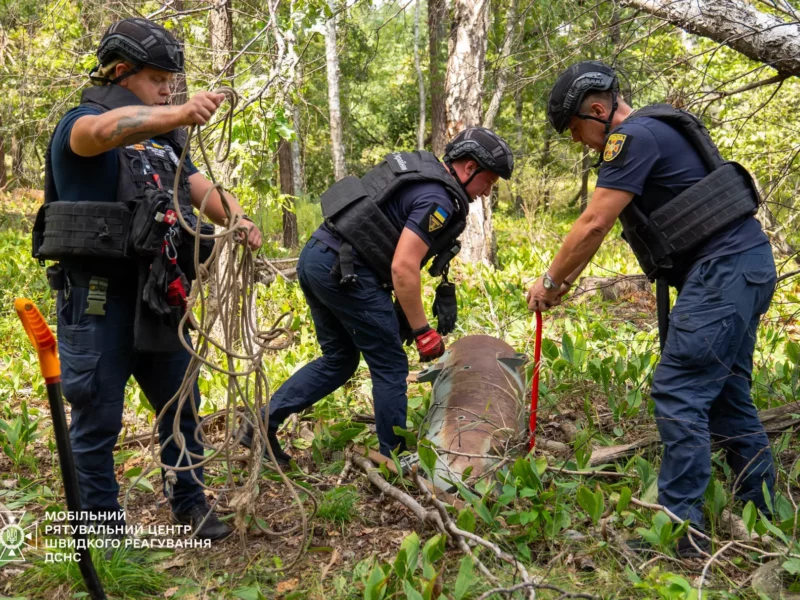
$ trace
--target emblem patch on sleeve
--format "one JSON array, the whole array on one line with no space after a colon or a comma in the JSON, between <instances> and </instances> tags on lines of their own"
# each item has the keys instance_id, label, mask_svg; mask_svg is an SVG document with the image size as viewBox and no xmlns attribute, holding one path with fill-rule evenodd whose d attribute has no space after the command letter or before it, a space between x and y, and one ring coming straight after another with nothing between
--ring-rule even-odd
<instances>
[{"instance_id":1,"label":"emblem patch on sleeve","mask_svg":"<svg viewBox=\"0 0 800 600\"><path fill-rule=\"evenodd\" d=\"M437 205L431 213L429 217L428 232L431 233L440 229L444 226L445 222L449 215L449 213L440 206Z\"/></svg>"},{"instance_id":2,"label":"emblem patch on sleeve","mask_svg":"<svg viewBox=\"0 0 800 600\"><path fill-rule=\"evenodd\" d=\"M623 158L627 150L627 146L625 144L629 136L625 134L611 134L606 143L603 153L603 158L604 162L609 162Z\"/></svg>"}]
</instances>

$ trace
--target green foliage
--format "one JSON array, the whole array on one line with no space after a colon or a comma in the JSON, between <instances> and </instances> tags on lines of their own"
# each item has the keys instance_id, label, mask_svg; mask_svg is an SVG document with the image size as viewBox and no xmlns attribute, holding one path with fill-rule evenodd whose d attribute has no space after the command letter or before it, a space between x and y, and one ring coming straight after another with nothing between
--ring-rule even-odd
<instances>
[{"instance_id":1,"label":"green foliage","mask_svg":"<svg viewBox=\"0 0 800 600\"><path fill-rule=\"evenodd\" d=\"M136 599L147 599L160 596L166 589L169 581L165 573L157 571L147 560L145 553L124 548L113 551L108 559L104 556L105 550L92 548L91 556L102 585L109 596ZM27 569L20 577L24 589L31 593L43 593L45 597L49 597L49 591L64 586L71 591L79 593L85 589L77 562L68 560L61 562L54 562L37 561L32 568Z\"/></svg>"},{"instance_id":2,"label":"green foliage","mask_svg":"<svg viewBox=\"0 0 800 600\"><path fill-rule=\"evenodd\" d=\"M35 458L29 454L29 446L43 434L39 429L39 418L31 418L26 400L21 400L19 413L12 417L7 415L8 420L0 419L0 443L4 453L12 462L14 470L18 472L23 464L36 468ZM38 409L33 410L38 414Z\"/></svg>"},{"instance_id":3,"label":"green foliage","mask_svg":"<svg viewBox=\"0 0 800 600\"><path fill-rule=\"evenodd\" d=\"M355 519L358 515L357 506L359 495L356 489L350 486L332 488L324 493L319 503L316 515L320 518L336 525L342 525Z\"/></svg>"},{"instance_id":4,"label":"green foliage","mask_svg":"<svg viewBox=\"0 0 800 600\"><path fill-rule=\"evenodd\" d=\"M401 542L400 548L392 563L379 563L373 559L366 559L355 566L354 573L359 576L364 589L363 600L380 600L384 598L399 597L420 600L437 600L447 597L443 595L433 596L437 582L441 583L441 563L445 550L445 536L439 534L428 540L420 550L420 539L416 533L412 533ZM459 600L464 597L473 578L471 560L467 557L470 562L470 566L465 566L462 560L454 588L454 594Z\"/></svg>"}]
</instances>

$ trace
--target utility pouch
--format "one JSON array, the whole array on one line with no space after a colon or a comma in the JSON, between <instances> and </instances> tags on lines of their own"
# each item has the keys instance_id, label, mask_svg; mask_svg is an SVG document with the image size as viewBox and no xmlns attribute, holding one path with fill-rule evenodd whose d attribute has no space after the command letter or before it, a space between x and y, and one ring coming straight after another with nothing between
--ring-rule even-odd
<instances>
[{"instance_id":1,"label":"utility pouch","mask_svg":"<svg viewBox=\"0 0 800 600\"><path fill-rule=\"evenodd\" d=\"M54 291L58 291L66 289L66 276L64 270L59 264L48 266L46 270L46 275L50 289Z\"/></svg>"},{"instance_id":2,"label":"utility pouch","mask_svg":"<svg viewBox=\"0 0 800 600\"><path fill-rule=\"evenodd\" d=\"M129 209L124 203L114 202L72 201L54 201L43 204L37 215L33 233L33 256L41 261L46 260L58 260L69 257L104 258L124 258L132 215Z\"/></svg>"},{"instance_id":3,"label":"utility pouch","mask_svg":"<svg viewBox=\"0 0 800 600\"><path fill-rule=\"evenodd\" d=\"M176 223L178 219L175 211L171 208L172 199L167 192L149 186L143 199L136 206L131 227L129 249L132 256L149 257L154 257L161 253L164 239L170 227Z\"/></svg>"},{"instance_id":4,"label":"utility pouch","mask_svg":"<svg viewBox=\"0 0 800 600\"><path fill-rule=\"evenodd\" d=\"M140 259L138 267L138 280L137 299L134 322L134 333L133 346L136 351L143 352L172 352L183 349L178 333L177 327L172 326L175 321L172 314L172 308L177 313L182 309L178 307L170 307L170 314L166 317L155 313L143 299L145 286L150 274L150 261Z\"/></svg>"}]
</instances>

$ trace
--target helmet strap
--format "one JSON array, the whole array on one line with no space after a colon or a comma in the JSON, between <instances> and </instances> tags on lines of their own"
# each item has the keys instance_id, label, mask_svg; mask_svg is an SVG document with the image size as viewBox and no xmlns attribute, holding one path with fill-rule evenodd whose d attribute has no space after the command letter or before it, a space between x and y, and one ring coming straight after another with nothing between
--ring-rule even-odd
<instances>
[{"instance_id":1,"label":"helmet strap","mask_svg":"<svg viewBox=\"0 0 800 600\"><path fill-rule=\"evenodd\" d=\"M451 161L448 157L445 157L444 162L450 173L459 184L472 203L472 199L471 195L467 192L467 187L477 174L485 170L484 168L479 166L471 175L466 182L462 182L459 177L456 171L452 166Z\"/></svg>"},{"instance_id":2,"label":"helmet strap","mask_svg":"<svg viewBox=\"0 0 800 600\"><path fill-rule=\"evenodd\" d=\"M612 107L608 119L601 119L594 116L581 113L574 115L583 120L593 120L604 124L604 135L608 136L614 115L618 108L617 92L612 90Z\"/></svg>"},{"instance_id":3,"label":"helmet strap","mask_svg":"<svg viewBox=\"0 0 800 600\"><path fill-rule=\"evenodd\" d=\"M110 84L118 84L125 79L138 73L143 69L144 65L140 63L134 66L133 68L119 76L109 81Z\"/></svg>"}]
</instances>

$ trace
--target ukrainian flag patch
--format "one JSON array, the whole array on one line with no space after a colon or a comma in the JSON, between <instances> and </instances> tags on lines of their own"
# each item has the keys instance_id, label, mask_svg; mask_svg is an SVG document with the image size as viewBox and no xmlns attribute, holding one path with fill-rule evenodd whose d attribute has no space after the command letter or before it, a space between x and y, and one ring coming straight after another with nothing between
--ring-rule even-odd
<instances>
[{"instance_id":1,"label":"ukrainian flag patch","mask_svg":"<svg viewBox=\"0 0 800 600\"><path fill-rule=\"evenodd\" d=\"M429 220L428 232L430 233L442 228L444 226L445 222L449 215L449 213L440 206L437 205L433 211L430 215Z\"/></svg>"}]
</instances>

